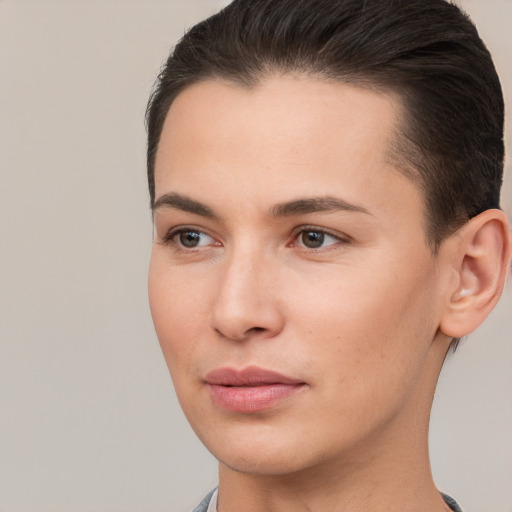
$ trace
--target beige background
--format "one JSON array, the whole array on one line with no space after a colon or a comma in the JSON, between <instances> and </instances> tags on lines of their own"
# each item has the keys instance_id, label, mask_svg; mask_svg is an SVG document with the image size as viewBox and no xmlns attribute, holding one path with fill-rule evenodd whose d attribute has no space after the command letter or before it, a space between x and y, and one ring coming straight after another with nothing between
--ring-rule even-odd
<instances>
[{"instance_id":1,"label":"beige background","mask_svg":"<svg viewBox=\"0 0 512 512\"><path fill-rule=\"evenodd\" d=\"M187 26L217 9L223 2L212 0L32 0L0 0L0 512L187 512L216 481L215 462L195 438L179 411L151 323L146 296L146 273L151 242L151 227L145 177L143 112L150 87L169 48ZM434 470L439 487L458 497L467 512L512 512L512 288L510 283L503 301L489 322L468 340L444 370L434 409L431 444ZM508 105L512 109L512 0L464 0L464 5L472 14L493 53L504 84ZM508 213L512 212L511 162L509 158L505 201ZM511 153L512 129L509 125L507 143Z\"/></svg>"}]
</instances>

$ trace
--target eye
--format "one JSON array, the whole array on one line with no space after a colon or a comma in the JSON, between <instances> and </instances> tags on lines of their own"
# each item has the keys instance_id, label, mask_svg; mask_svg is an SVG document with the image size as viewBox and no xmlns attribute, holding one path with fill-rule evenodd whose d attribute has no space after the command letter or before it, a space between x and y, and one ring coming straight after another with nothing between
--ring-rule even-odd
<instances>
[{"instance_id":1,"label":"eye","mask_svg":"<svg viewBox=\"0 0 512 512\"><path fill-rule=\"evenodd\" d=\"M301 231L298 235L296 239L296 245L300 247L304 247L310 249L319 249L324 248L338 243L342 240L335 236L320 230L314 229L306 229Z\"/></svg>"},{"instance_id":2,"label":"eye","mask_svg":"<svg viewBox=\"0 0 512 512\"><path fill-rule=\"evenodd\" d=\"M220 245L214 238L201 231L193 229L181 229L181 230L172 232L167 235L166 240L173 243L177 246L186 249L193 249L201 247L216 245Z\"/></svg>"}]
</instances>

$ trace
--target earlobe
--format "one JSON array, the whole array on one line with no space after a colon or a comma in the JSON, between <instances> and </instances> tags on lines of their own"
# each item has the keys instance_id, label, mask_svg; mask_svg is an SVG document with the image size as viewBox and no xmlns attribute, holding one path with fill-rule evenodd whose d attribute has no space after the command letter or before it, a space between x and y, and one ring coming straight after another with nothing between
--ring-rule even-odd
<instances>
[{"instance_id":1,"label":"earlobe","mask_svg":"<svg viewBox=\"0 0 512 512\"><path fill-rule=\"evenodd\" d=\"M441 332L456 339L467 335L476 329L490 313L500 298L509 269L512 250L512 244L507 216L501 210L487 210L471 220L453 235L455 239L452 245L451 271L455 274L451 287L447 290L446 301L440 325Z\"/></svg>"}]
</instances>

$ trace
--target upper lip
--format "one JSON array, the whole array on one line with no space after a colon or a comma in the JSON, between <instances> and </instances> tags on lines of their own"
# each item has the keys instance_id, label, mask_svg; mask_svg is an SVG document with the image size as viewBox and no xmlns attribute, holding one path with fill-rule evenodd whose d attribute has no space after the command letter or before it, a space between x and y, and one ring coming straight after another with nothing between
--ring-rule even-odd
<instances>
[{"instance_id":1,"label":"upper lip","mask_svg":"<svg viewBox=\"0 0 512 512\"><path fill-rule=\"evenodd\" d=\"M303 381L283 375L277 372L253 366L238 370L228 367L216 369L208 373L205 378L205 382L212 385L235 386L252 386L278 384L284 384L293 385L304 384Z\"/></svg>"}]
</instances>

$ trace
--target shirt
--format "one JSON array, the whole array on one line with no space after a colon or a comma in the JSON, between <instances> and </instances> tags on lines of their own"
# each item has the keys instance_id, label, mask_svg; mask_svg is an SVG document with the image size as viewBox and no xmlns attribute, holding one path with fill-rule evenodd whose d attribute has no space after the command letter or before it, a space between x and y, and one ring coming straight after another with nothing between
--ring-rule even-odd
<instances>
[{"instance_id":1,"label":"shirt","mask_svg":"<svg viewBox=\"0 0 512 512\"><path fill-rule=\"evenodd\" d=\"M218 488L209 493L201 503L195 508L193 512L217 512L217 504ZM441 494L446 504L450 507L453 512L462 512L462 510L455 500L449 496L441 492Z\"/></svg>"}]
</instances>

